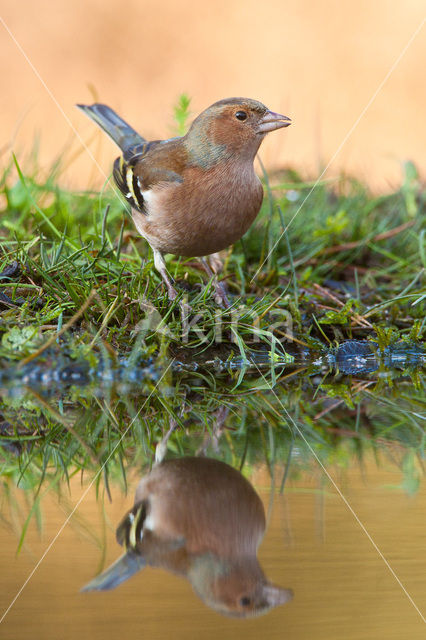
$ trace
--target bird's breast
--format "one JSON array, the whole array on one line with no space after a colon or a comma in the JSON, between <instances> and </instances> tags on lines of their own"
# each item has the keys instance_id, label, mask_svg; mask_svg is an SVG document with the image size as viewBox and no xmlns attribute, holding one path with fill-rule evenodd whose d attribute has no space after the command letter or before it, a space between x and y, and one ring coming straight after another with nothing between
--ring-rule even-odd
<instances>
[{"instance_id":1,"label":"bird's breast","mask_svg":"<svg viewBox=\"0 0 426 640\"><path fill-rule=\"evenodd\" d=\"M255 174L251 163L239 165L230 162L220 164L208 170L204 170L198 167L190 167L185 170L183 183L161 183L143 193L147 215L133 211L133 219L139 231L153 247L165 253L172 253L184 256L203 256L222 250L237 241L248 229L259 212L263 197L262 185Z\"/></svg>"},{"instance_id":2,"label":"bird's breast","mask_svg":"<svg viewBox=\"0 0 426 640\"><path fill-rule=\"evenodd\" d=\"M264 506L253 488L241 474L227 465L211 459L184 458L164 462L157 466L140 481L136 493L135 504L146 502L147 506L143 532L153 532L157 540L161 540L168 544L173 541L184 541L184 548L190 554L212 553L221 556L255 555L265 528Z\"/></svg>"}]
</instances>

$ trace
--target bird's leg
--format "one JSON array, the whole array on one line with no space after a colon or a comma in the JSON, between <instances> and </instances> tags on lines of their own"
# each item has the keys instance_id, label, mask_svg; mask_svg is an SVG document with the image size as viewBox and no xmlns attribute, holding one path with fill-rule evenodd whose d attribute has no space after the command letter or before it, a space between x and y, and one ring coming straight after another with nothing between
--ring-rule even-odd
<instances>
[{"instance_id":1,"label":"bird's leg","mask_svg":"<svg viewBox=\"0 0 426 640\"><path fill-rule=\"evenodd\" d=\"M216 302L226 309L230 307L230 304L226 292L224 285L218 281L217 274L221 272L223 266L218 254L216 253L208 257L208 259L204 258L201 259L203 265L205 269L208 276L213 279L213 283L215 288L215 298Z\"/></svg>"},{"instance_id":2,"label":"bird's leg","mask_svg":"<svg viewBox=\"0 0 426 640\"><path fill-rule=\"evenodd\" d=\"M157 443L155 450L155 464L158 464L162 462L166 454L167 450L167 444L170 437L176 428L177 427L177 423L174 419L170 419L170 424L169 428L167 432L160 442Z\"/></svg>"},{"instance_id":3,"label":"bird's leg","mask_svg":"<svg viewBox=\"0 0 426 640\"><path fill-rule=\"evenodd\" d=\"M226 308L230 308L230 304L227 295L227 290L225 284L218 281L218 276L223 270L223 263L220 257L219 253L214 253L208 256L208 261L210 266L212 270L215 275L215 281L216 293L220 303Z\"/></svg>"},{"instance_id":4,"label":"bird's leg","mask_svg":"<svg viewBox=\"0 0 426 640\"><path fill-rule=\"evenodd\" d=\"M157 270L160 274L167 288L169 300L173 300L176 298L177 294L176 290L175 290L167 273L166 267L162 253L153 247L154 261L154 265Z\"/></svg>"},{"instance_id":5,"label":"bird's leg","mask_svg":"<svg viewBox=\"0 0 426 640\"><path fill-rule=\"evenodd\" d=\"M210 265L211 268L216 275L222 272L223 270L223 263L218 252L211 254L208 257L208 261Z\"/></svg>"},{"instance_id":6,"label":"bird's leg","mask_svg":"<svg viewBox=\"0 0 426 640\"><path fill-rule=\"evenodd\" d=\"M211 431L204 439L203 443L197 451L197 454L207 455L207 451L210 446L212 446L215 452L219 454L219 441L223 433L225 426L225 422L229 414L229 408L225 406L221 406L214 414L214 419Z\"/></svg>"},{"instance_id":7,"label":"bird's leg","mask_svg":"<svg viewBox=\"0 0 426 640\"><path fill-rule=\"evenodd\" d=\"M173 301L177 297L177 293L172 284L167 272L163 257L160 251L153 248L154 258L154 263L155 267L161 275L163 280L167 287L168 295L169 300ZM187 320L188 315L191 311L191 308L184 298L179 303L180 308L182 323L183 325Z\"/></svg>"}]
</instances>

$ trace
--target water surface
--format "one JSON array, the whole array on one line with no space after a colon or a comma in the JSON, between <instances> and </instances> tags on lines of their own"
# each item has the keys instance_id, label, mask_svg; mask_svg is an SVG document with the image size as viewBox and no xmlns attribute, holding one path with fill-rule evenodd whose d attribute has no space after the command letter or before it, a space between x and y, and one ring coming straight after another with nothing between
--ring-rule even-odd
<instances>
[{"instance_id":1,"label":"water surface","mask_svg":"<svg viewBox=\"0 0 426 640\"><path fill-rule=\"evenodd\" d=\"M383 360L357 369L333 365L328 357L304 365L302 378L294 363L278 363L276 371L260 362L213 368L211 364L176 367L165 375L149 365L130 376L104 369L71 386L54 386L54 375L23 379L1 388L1 460L2 470L0 538L1 570L0 609L7 612L0 627L0 638L83 638L150 637L252 638L339 639L423 638L426 601L424 446L424 410L423 357L413 359L389 366ZM264 616L244 620L225 618L206 607L194 594L188 582L159 569L147 568L111 593L79 593L82 587L122 553L113 531L132 504L137 480L153 464L155 447L171 426L175 427L167 444L166 456L206 455L225 461L248 477L262 498L269 523L258 555L266 575L276 584L294 589L294 600Z\"/></svg>"}]
</instances>

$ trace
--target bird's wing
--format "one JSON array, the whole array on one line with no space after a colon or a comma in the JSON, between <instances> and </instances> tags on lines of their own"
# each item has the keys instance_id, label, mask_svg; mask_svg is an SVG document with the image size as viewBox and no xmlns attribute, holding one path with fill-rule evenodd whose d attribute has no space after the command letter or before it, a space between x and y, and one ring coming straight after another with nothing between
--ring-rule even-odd
<instances>
[{"instance_id":1,"label":"bird's wing","mask_svg":"<svg viewBox=\"0 0 426 640\"><path fill-rule=\"evenodd\" d=\"M133 506L127 513L118 526L116 532L116 537L117 541L120 545L124 546L126 550L130 550L135 551L142 532L149 508L149 504L147 500L142 500Z\"/></svg>"},{"instance_id":2,"label":"bird's wing","mask_svg":"<svg viewBox=\"0 0 426 640\"><path fill-rule=\"evenodd\" d=\"M147 214L144 193L148 192L158 184L171 183L178 184L183 182L183 174L187 161L187 153L180 138L163 141L156 141L140 144L128 149L125 153L114 162L113 177L119 189L131 206L141 212Z\"/></svg>"},{"instance_id":3,"label":"bird's wing","mask_svg":"<svg viewBox=\"0 0 426 640\"><path fill-rule=\"evenodd\" d=\"M141 555L150 554L153 547L157 545L163 546L168 551L174 550L181 547L185 544L185 538L181 536L158 536L157 533L149 528L145 528L147 518L149 518L151 507L149 499L144 499L137 502L126 514L118 526L116 532L116 536L117 542L130 552L135 552Z\"/></svg>"}]
</instances>

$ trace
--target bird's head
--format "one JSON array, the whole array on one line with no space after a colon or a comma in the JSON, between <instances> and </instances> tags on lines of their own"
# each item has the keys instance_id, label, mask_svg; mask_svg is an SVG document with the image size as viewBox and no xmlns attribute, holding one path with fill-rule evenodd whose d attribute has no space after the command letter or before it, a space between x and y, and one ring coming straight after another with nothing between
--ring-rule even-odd
<instances>
[{"instance_id":1,"label":"bird's head","mask_svg":"<svg viewBox=\"0 0 426 640\"><path fill-rule=\"evenodd\" d=\"M217 160L236 155L253 159L263 139L267 133L290 125L291 121L288 117L271 111L263 104L253 99L235 97L221 100L208 107L194 120L186 137L186 142L190 151L200 154L204 148L204 153L216 156Z\"/></svg>"},{"instance_id":2,"label":"bird's head","mask_svg":"<svg viewBox=\"0 0 426 640\"><path fill-rule=\"evenodd\" d=\"M255 556L243 557L236 560L226 560L209 555L199 559L188 576L196 593L200 596L206 605L223 615L242 618L258 616L266 613L274 607L285 604L293 598L293 591L287 588L283 588L268 582Z\"/></svg>"}]
</instances>

